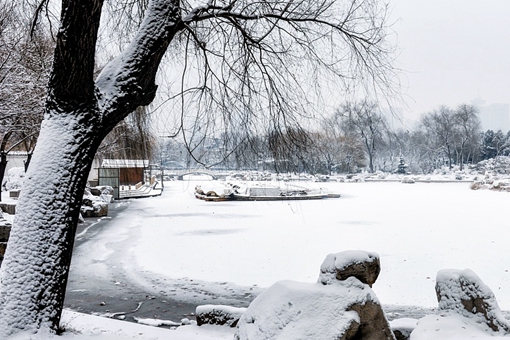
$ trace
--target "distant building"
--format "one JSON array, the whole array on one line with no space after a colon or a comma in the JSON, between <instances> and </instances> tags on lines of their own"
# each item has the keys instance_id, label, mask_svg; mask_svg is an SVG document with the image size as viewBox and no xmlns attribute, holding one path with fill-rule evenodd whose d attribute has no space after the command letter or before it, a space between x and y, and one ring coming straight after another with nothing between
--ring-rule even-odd
<instances>
[{"instance_id":1,"label":"distant building","mask_svg":"<svg viewBox=\"0 0 510 340\"><path fill-rule=\"evenodd\" d=\"M5 174L7 174L10 169L17 167L24 167L26 161L28 156L26 152L12 151L7 154L7 160L8 162L5 170Z\"/></svg>"},{"instance_id":2,"label":"distant building","mask_svg":"<svg viewBox=\"0 0 510 340\"><path fill-rule=\"evenodd\" d=\"M505 133L510 130L510 104L494 103L495 104L486 105L484 100L480 98L475 99L471 103L479 108L479 117L482 127L482 131L491 130L496 131L500 130Z\"/></svg>"}]
</instances>

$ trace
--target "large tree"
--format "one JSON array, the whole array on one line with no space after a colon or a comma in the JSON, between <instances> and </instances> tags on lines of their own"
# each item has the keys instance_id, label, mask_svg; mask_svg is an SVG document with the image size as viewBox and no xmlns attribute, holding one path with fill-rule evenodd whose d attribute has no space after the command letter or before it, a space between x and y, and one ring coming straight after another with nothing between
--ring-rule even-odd
<instances>
[{"instance_id":1,"label":"large tree","mask_svg":"<svg viewBox=\"0 0 510 340\"><path fill-rule=\"evenodd\" d=\"M441 151L438 155L440 158L446 156L448 165L450 169L453 167L453 157L455 149L455 139L457 130L456 128L454 111L446 106L442 106L437 109L429 113L422 116L421 120L421 124L424 128L429 136L431 145L437 150Z\"/></svg>"},{"instance_id":2,"label":"large tree","mask_svg":"<svg viewBox=\"0 0 510 340\"><path fill-rule=\"evenodd\" d=\"M306 98L311 101L313 90L319 90L325 75L350 83L346 85L386 86L391 63L385 39L386 6L375 0L275 1L222 0L198 1L160 0L121 2L117 6L137 3L139 7L128 7L110 13L127 15L126 20L139 10L144 15L135 33L123 35L131 40L119 55L109 62L95 80L94 73L98 35L104 0L63 0L44 117L39 138L22 191L0 275L0 338L21 330L58 329L65 292L80 204L93 157L105 136L124 118L138 107L150 104L156 96L156 76L165 52L171 51L170 60L177 59L183 73L180 99L185 103L194 95L193 108L197 114L194 120L183 116L182 127L193 120L199 136L204 136L209 122L222 121L221 127L235 126L244 131L264 126L275 134L300 126L299 114L306 113ZM189 82L184 74L193 69L197 84L186 87ZM315 87L310 85L317 79L320 83Z\"/></svg>"},{"instance_id":3,"label":"large tree","mask_svg":"<svg viewBox=\"0 0 510 340\"><path fill-rule=\"evenodd\" d=\"M478 115L478 109L474 105L460 104L454 114L454 119L457 130L456 136L457 142L458 163L462 172L464 163L475 158L479 148L479 141L481 130L481 124Z\"/></svg>"}]
</instances>

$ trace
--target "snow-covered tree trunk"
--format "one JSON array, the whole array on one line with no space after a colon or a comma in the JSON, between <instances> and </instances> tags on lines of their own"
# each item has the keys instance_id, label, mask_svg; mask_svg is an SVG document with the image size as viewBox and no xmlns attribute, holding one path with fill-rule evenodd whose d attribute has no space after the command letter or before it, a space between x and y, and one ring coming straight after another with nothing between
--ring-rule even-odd
<instances>
[{"instance_id":1,"label":"snow-covered tree trunk","mask_svg":"<svg viewBox=\"0 0 510 340\"><path fill-rule=\"evenodd\" d=\"M0 150L0 202L2 199L2 194L1 196L2 189L2 185L4 176L8 161L7 160L7 153Z\"/></svg>"},{"instance_id":2,"label":"snow-covered tree trunk","mask_svg":"<svg viewBox=\"0 0 510 340\"><path fill-rule=\"evenodd\" d=\"M50 114L43 125L32 163L27 174L18 206L8 245L8 251L2 265L5 269L1 273L2 291L0 295L0 334L7 335L17 329L45 326L52 328L58 325L63 304L77 221L81 202L92 159L95 153L98 143L92 124L84 124L92 115L83 112L74 116L57 114Z\"/></svg>"}]
</instances>

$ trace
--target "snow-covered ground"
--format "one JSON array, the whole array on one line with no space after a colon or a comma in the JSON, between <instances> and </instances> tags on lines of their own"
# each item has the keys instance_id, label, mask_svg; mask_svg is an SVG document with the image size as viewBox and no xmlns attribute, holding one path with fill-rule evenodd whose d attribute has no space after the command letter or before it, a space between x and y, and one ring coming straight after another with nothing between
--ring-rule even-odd
<instances>
[{"instance_id":1,"label":"snow-covered ground","mask_svg":"<svg viewBox=\"0 0 510 340\"><path fill-rule=\"evenodd\" d=\"M129 201L130 207L109 223L108 229L95 240L82 245L73 259L73 270L88 274L93 279L108 270L100 263L107 257L118 256L118 247L123 251L121 265L129 279L156 291L179 287L183 298L200 301L200 294L244 294L249 298L277 281L287 279L305 282L316 282L322 262L327 254L348 250L365 250L380 254L382 271L373 289L383 305L437 307L437 302L434 289L436 273L445 268L472 269L493 290L502 310L510 310L510 234L507 210L510 205L510 193L469 189L470 183L426 183L404 184L395 182L337 183L314 183L309 185L325 187L332 193L341 193L341 198L311 201L255 202L207 202L194 199L193 193L196 183L206 187L214 182L165 182L165 191L161 197ZM440 339L465 338L466 331L477 339L490 338L465 320L458 318L444 318L433 316L420 321L420 333L412 334L414 339ZM231 338L232 330L217 332L214 327L209 334L197 326L183 326L179 331L158 330L182 335L184 339ZM70 320L70 328L82 328L83 335L91 329ZM112 328L142 327L123 323ZM118 334L113 331L98 331L98 334ZM146 339L166 338L160 334ZM117 339L112 336L98 339ZM465 333L455 333L457 328ZM198 329L202 335L194 335Z\"/></svg>"}]
</instances>

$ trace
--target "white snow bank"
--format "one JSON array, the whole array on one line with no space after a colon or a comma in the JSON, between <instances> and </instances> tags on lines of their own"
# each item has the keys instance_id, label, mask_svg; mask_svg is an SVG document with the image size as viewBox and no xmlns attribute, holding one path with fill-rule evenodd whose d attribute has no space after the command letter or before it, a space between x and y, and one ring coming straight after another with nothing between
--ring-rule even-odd
<instances>
[{"instance_id":1,"label":"white snow bank","mask_svg":"<svg viewBox=\"0 0 510 340\"><path fill-rule=\"evenodd\" d=\"M143 325L96 316L88 315L65 310L62 317L61 326L66 330L62 336L58 336L45 333L38 334L26 333L17 334L5 340L88 340L92 339L97 340L125 340L129 339L144 340L164 340L168 339L177 340L195 340L232 339L234 330L228 327L224 327L211 325L206 325L199 327L195 325L183 326L173 330Z\"/></svg>"},{"instance_id":2,"label":"white snow bank","mask_svg":"<svg viewBox=\"0 0 510 340\"><path fill-rule=\"evenodd\" d=\"M140 324L144 325L157 327L162 326L179 326L182 324L180 323L169 320L167 320L148 318L135 318L135 321Z\"/></svg>"},{"instance_id":3,"label":"white snow bank","mask_svg":"<svg viewBox=\"0 0 510 340\"><path fill-rule=\"evenodd\" d=\"M488 326L477 323L471 318L467 318L459 315L452 314L447 316L439 315L428 315L418 321L418 325L412 333L410 340L462 340L471 339L486 340L509 339L509 337L499 336L491 330Z\"/></svg>"},{"instance_id":4,"label":"white snow bank","mask_svg":"<svg viewBox=\"0 0 510 340\"><path fill-rule=\"evenodd\" d=\"M353 303L363 303L373 301L378 302L377 298L368 285L363 284L355 278L351 277L337 285L323 285L319 283L305 283L290 281L283 281L277 282L254 300L239 321L236 337L243 339L338 339L349 327L353 321L360 322L358 314L353 311L347 311Z\"/></svg>"},{"instance_id":5,"label":"white snow bank","mask_svg":"<svg viewBox=\"0 0 510 340\"><path fill-rule=\"evenodd\" d=\"M401 318L399 319L395 319L389 322L392 330L394 333L396 329L397 330L403 335L409 337L412 332L416 329L418 323L418 319L408 318Z\"/></svg>"}]
</instances>

